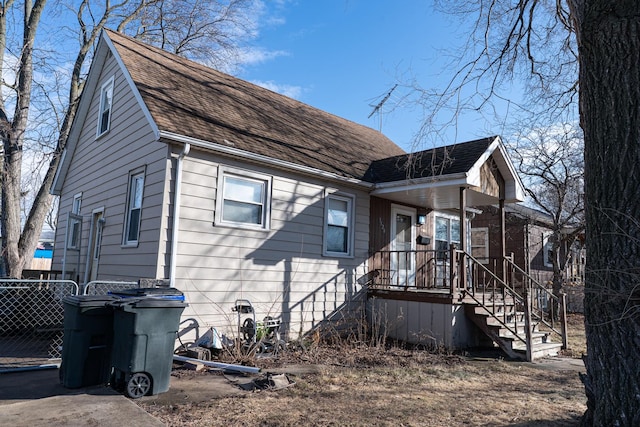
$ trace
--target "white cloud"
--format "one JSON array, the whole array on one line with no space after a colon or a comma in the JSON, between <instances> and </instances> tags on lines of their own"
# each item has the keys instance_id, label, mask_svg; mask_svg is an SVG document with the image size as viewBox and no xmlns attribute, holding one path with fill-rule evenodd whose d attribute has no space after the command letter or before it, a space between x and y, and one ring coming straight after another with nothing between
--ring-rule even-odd
<instances>
[{"instance_id":1,"label":"white cloud","mask_svg":"<svg viewBox=\"0 0 640 427\"><path fill-rule=\"evenodd\" d=\"M272 60L276 58L286 56L290 56L288 52L280 50L275 51L271 51L261 48L247 48L239 53L239 58L238 63L241 65L254 65L266 62Z\"/></svg>"},{"instance_id":2,"label":"white cloud","mask_svg":"<svg viewBox=\"0 0 640 427\"><path fill-rule=\"evenodd\" d=\"M288 85L284 84L279 84L273 81L255 81L250 81L257 85L289 97L295 99L299 99L303 92L303 88L299 86Z\"/></svg>"}]
</instances>

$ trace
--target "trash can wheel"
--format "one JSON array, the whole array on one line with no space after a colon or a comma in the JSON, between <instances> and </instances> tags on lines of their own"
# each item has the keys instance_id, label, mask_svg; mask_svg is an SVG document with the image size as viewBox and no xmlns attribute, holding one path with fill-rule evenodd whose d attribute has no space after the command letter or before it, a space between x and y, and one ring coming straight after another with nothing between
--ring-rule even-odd
<instances>
[{"instance_id":1,"label":"trash can wheel","mask_svg":"<svg viewBox=\"0 0 640 427\"><path fill-rule=\"evenodd\" d=\"M131 377L127 383L125 391L127 396L133 399L139 398L148 394L151 389L151 380L147 374L143 373L134 373Z\"/></svg>"}]
</instances>

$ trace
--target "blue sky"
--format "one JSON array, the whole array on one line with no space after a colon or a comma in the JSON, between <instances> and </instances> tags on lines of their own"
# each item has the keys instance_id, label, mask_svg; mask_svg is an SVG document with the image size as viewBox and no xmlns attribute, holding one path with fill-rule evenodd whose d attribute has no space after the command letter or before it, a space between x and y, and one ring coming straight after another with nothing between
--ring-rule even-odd
<instances>
[{"instance_id":1,"label":"blue sky","mask_svg":"<svg viewBox=\"0 0 640 427\"><path fill-rule=\"evenodd\" d=\"M269 88L331 113L376 129L380 128L380 116L375 114L369 118L374 106L387 94L397 81L414 77L424 87L444 87L448 80L446 65L449 60L443 52L450 51L464 35L450 18L434 11L431 0L403 0L395 2L375 0L270 1L266 0L268 22L261 26L259 36L255 41L259 54L253 64L249 58L237 76ZM383 108L382 132L408 151L423 115L421 110L401 101L409 89L399 85ZM451 143L499 133L484 121L474 118L458 127L457 134L451 134Z\"/></svg>"}]
</instances>

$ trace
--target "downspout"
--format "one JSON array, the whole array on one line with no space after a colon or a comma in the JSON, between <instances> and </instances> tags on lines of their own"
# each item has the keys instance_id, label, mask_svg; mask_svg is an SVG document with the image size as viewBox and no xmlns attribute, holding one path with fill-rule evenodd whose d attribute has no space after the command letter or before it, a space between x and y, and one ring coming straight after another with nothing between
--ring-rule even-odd
<instances>
[{"instance_id":1,"label":"downspout","mask_svg":"<svg viewBox=\"0 0 640 427\"><path fill-rule=\"evenodd\" d=\"M190 143L185 143L182 151L177 159L175 184L174 193L174 205L172 230L171 245L170 268L170 287L175 287L175 280L178 244L179 236L179 226L181 198L182 173L183 159L189 154L190 148Z\"/></svg>"}]
</instances>

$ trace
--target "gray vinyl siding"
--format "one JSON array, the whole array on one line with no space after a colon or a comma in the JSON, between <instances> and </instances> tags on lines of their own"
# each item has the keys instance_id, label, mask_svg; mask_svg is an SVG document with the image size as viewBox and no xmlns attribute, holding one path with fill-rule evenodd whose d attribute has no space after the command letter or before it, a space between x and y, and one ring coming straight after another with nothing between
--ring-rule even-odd
<instances>
[{"instance_id":1,"label":"gray vinyl siding","mask_svg":"<svg viewBox=\"0 0 640 427\"><path fill-rule=\"evenodd\" d=\"M357 277L364 274L368 250L368 228L369 196L362 189L330 187L355 196L355 245L354 258L322 257L323 239L325 182L262 167L230 162L205 153L191 151L184 164L176 287L184 292L189 305L183 316L195 318L202 327L214 327L223 333L232 334L237 330L237 314L231 311L236 299L250 299L255 309L258 322L267 315L281 319L285 323L283 330L290 338L318 326L322 321L334 315L342 316L340 309L353 302L361 302L360 288L356 284ZM271 218L269 231L254 230L214 225L217 178L220 165L272 176Z\"/></svg>"},{"instance_id":2,"label":"gray vinyl siding","mask_svg":"<svg viewBox=\"0 0 640 427\"><path fill-rule=\"evenodd\" d=\"M159 245L166 240L166 222L162 217L167 192L165 187L166 167L168 151L166 144L155 141L153 132L137 101L115 61L111 58L105 63L96 92L92 94L92 99L61 194L53 264L53 269L61 269L64 250L64 239L67 228L67 215L71 208L75 194L82 193L81 214L83 218L80 265L78 273L80 281L84 278L92 216L94 209L103 208L105 221L98 272L98 280L130 280L142 277L156 277L157 270ZM141 215L139 244L135 247L122 247L129 181L129 171L146 170ZM115 75L111 122L109 132L96 139L96 131L101 84ZM74 253L68 253L67 270L77 270Z\"/></svg>"}]
</instances>

